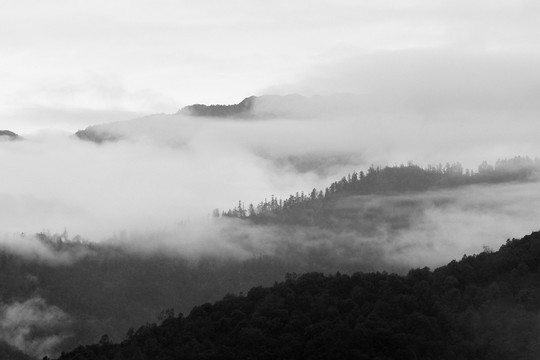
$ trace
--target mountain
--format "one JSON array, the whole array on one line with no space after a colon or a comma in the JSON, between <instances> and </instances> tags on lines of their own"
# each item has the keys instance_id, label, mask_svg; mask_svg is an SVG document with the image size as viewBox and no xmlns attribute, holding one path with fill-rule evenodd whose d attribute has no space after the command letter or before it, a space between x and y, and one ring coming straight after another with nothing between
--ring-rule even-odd
<instances>
[{"instance_id":1,"label":"mountain","mask_svg":"<svg viewBox=\"0 0 540 360\"><path fill-rule=\"evenodd\" d=\"M225 296L221 301L195 306L188 315L175 315L172 309L162 311L160 324L148 324L129 332L121 343L112 343L107 335L102 336L99 344L79 347L60 356L58 360L132 359L413 359L536 359L540 350L537 315L540 308L540 231L519 239L508 240L497 252L487 250L477 255L467 256L432 271L428 268L414 269L403 275L384 273L364 273L324 275L320 273L288 274L286 280L269 287L253 287L245 294Z\"/></svg>"},{"instance_id":2,"label":"mountain","mask_svg":"<svg viewBox=\"0 0 540 360\"><path fill-rule=\"evenodd\" d=\"M4 139L2 138L6 138L9 140L16 140L20 138L21 137L17 134L11 131L7 130L0 130L0 140Z\"/></svg>"},{"instance_id":3,"label":"mountain","mask_svg":"<svg viewBox=\"0 0 540 360\"><path fill-rule=\"evenodd\" d=\"M178 114L187 114L191 116L212 117L221 117L225 118L232 117L246 117L254 114L251 113L255 100L258 98L254 96L250 96L241 101L240 103L231 105L213 105L195 104L187 106L179 110Z\"/></svg>"},{"instance_id":4,"label":"mountain","mask_svg":"<svg viewBox=\"0 0 540 360\"><path fill-rule=\"evenodd\" d=\"M294 119L319 118L323 117L332 118L346 114L357 113L359 109L365 110L365 101L360 97L344 94L306 97L300 95L293 94L284 96L276 95L249 96L236 104L228 105L213 105L195 104L184 107L174 114L155 114L131 120L94 125L78 131L74 135L80 139L100 143L114 141L125 138L151 138L156 135L161 138L164 132L172 133L181 138L187 121L194 118L208 118L216 120L222 119L243 121L248 120ZM156 133L163 128L163 124L168 124L169 128L159 134Z\"/></svg>"},{"instance_id":5,"label":"mountain","mask_svg":"<svg viewBox=\"0 0 540 360\"><path fill-rule=\"evenodd\" d=\"M238 119L250 118L254 117L253 108L255 100L254 96L245 99L238 104L232 105L204 105L196 104L185 107L174 114L154 114L130 120L107 123L90 126L82 130L77 131L74 135L81 140L90 141L99 144L121 140L146 140L175 143L176 145L189 141L189 136L193 130L192 118L202 117Z\"/></svg>"},{"instance_id":6,"label":"mountain","mask_svg":"<svg viewBox=\"0 0 540 360\"><path fill-rule=\"evenodd\" d=\"M251 96L244 99L240 103L229 105L210 105L196 104L187 106L178 111L177 114L185 114L197 117L212 117L246 119L270 119L280 117L290 117L303 118L307 115L312 116L316 114L324 114L331 108L334 114L339 107L345 108L350 107L353 103L357 102L358 98L348 95L341 94L337 95L308 97L296 94L291 94L287 95L273 95Z\"/></svg>"},{"instance_id":7,"label":"mountain","mask_svg":"<svg viewBox=\"0 0 540 360\"><path fill-rule=\"evenodd\" d=\"M82 140L94 142L100 144L106 142L115 141L120 139L122 137L106 132L108 131L101 131L98 126L90 126L83 130L80 130L75 133L76 137Z\"/></svg>"},{"instance_id":8,"label":"mountain","mask_svg":"<svg viewBox=\"0 0 540 360\"><path fill-rule=\"evenodd\" d=\"M162 141L169 136L182 139L182 133L186 131L178 115L160 114L155 114L129 120L113 122L89 126L86 129L77 131L74 135L81 140L89 141L100 144L110 142L114 142L123 139L127 140L138 139L138 140L152 138L158 139Z\"/></svg>"}]
</instances>

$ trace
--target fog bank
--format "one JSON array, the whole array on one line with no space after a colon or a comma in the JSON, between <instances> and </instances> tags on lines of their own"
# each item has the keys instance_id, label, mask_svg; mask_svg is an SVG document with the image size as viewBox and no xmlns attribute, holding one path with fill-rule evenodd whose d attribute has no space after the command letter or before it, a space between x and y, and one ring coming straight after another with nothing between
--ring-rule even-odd
<instances>
[{"instance_id":1,"label":"fog bank","mask_svg":"<svg viewBox=\"0 0 540 360\"><path fill-rule=\"evenodd\" d=\"M304 105L314 102L336 104L342 101L350 103L352 98L335 96L310 99L294 97L289 104L290 111L280 105L282 98L266 109L286 111L271 119L263 120L248 120L195 118L182 115L158 115L94 127L99 132L117 140L96 144L62 133L25 134L26 141L0 142L0 160L3 172L0 189L0 230L4 233L35 233L43 230L60 233L66 228L72 235L79 234L90 241L100 241L120 232L158 232L178 224L206 218L213 208L227 209L242 201L256 203L273 195L284 198L299 191L310 192L314 187L320 189L354 170L365 170L371 165L392 165L412 161L424 165L460 161L467 167L475 168L483 159L491 162L504 157L540 154L540 147L535 136L536 122L532 119L522 119L519 124L482 118L469 122L443 118L431 120L415 116L373 115L362 113L357 107L337 106L313 116Z\"/></svg>"},{"instance_id":2,"label":"fog bank","mask_svg":"<svg viewBox=\"0 0 540 360\"><path fill-rule=\"evenodd\" d=\"M15 302L8 304L0 304L0 339L26 353L33 356L41 358L46 354L51 355L51 351L64 340L68 336L62 332L69 324L71 320L68 315L59 308L55 306L49 306L41 297L35 297L22 302Z\"/></svg>"}]
</instances>

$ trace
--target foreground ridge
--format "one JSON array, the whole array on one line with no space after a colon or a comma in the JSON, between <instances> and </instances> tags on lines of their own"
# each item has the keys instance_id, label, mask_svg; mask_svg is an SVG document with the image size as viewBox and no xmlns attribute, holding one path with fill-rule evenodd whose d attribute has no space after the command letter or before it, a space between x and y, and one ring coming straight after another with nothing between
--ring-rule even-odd
<instances>
[{"instance_id":1,"label":"foreground ridge","mask_svg":"<svg viewBox=\"0 0 540 360\"><path fill-rule=\"evenodd\" d=\"M324 275L320 273L288 274L284 281L267 288L255 287L245 294L226 296L220 301L195 307L188 316L175 315L172 309L163 311L161 324L148 324L135 331L130 330L123 342L113 345L105 334L99 344L79 347L60 356L60 360L110 359L340 359L534 359L540 352L540 345L537 338L538 323L536 314L540 308L539 262L540 254L540 231L518 240L508 240L496 253L487 248L480 254L464 257L432 271L427 268L411 270L404 276L384 272Z\"/></svg>"}]
</instances>

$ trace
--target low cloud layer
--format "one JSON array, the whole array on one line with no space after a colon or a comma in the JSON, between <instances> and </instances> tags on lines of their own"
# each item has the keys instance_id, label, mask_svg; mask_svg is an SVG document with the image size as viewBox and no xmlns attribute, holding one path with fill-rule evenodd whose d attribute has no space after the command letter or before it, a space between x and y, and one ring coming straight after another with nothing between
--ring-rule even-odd
<instances>
[{"instance_id":1,"label":"low cloud layer","mask_svg":"<svg viewBox=\"0 0 540 360\"><path fill-rule=\"evenodd\" d=\"M540 153L540 147L535 136L536 121L522 118L518 124L508 120L492 123L493 119L481 118L469 122L442 117L431 122L419 117L390 115L372 116L355 107L341 106L340 101L354 105L350 98L334 96L309 99L301 98L289 104L289 112L268 120L247 120L194 118L182 115L158 115L95 127L95 131L113 135L118 140L97 145L64 133L38 133L26 135L26 141L0 142L0 160L4 174L0 191L0 230L6 234L33 233L44 231L62 233L64 229L93 241L101 241L122 232L158 232L183 223L206 218L213 208L227 209L242 201L256 203L271 196L286 197L292 193L325 187L353 170L366 170L371 164L391 165L413 161L422 165L461 161L465 167L474 168L484 160L493 162L500 158L522 155L534 156ZM328 109L316 115L311 114L309 104L315 102ZM276 103L266 109L283 109L278 98Z\"/></svg>"},{"instance_id":2,"label":"low cloud layer","mask_svg":"<svg viewBox=\"0 0 540 360\"><path fill-rule=\"evenodd\" d=\"M508 239L521 237L539 229L537 221L540 215L540 184L535 182L526 184L476 185L457 189L432 191L405 195L352 197L337 203L335 208L348 213L347 220L337 217L335 226L331 228L275 225L265 226L250 225L245 221L225 219L196 224L187 224L150 237L146 234L116 238L118 244L128 244L132 251L150 253L161 251L190 258L202 256L210 256L248 259L254 256L267 255L306 261L306 256L324 253L324 259L318 266L329 265L328 271L337 271L341 265L345 269L363 268L379 270L391 269L402 270L412 267L440 266L454 259L459 259L465 254L471 255L481 252L486 247L496 250Z\"/></svg>"},{"instance_id":3,"label":"low cloud layer","mask_svg":"<svg viewBox=\"0 0 540 360\"><path fill-rule=\"evenodd\" d=\"M36 357L41 357L45 354L51 355L51 351L64 340L68 336L62 332L70 322L69 316L56 306L47 305L43 298L35 297L22 302L15 302L8 304L0 304L0 339L26 353Z\"/></svg>"},{"instance_id":4,"label":"low cloud layer","mask_svg":"<svg viewBox=\"0 0 540 360\"><path fill-rule=\"evenodd\" d=\"M486 247L496 250L508 239L521 237L537 230L540 213L540 183L533 182L521 184L478 185L459 188L398 195L359 196L343 199L332 205L341 215L334 218L334 225L330 227L287 225L254 225L244 220L228 218L197 220L151 231L127 231L118 233L104 241L109 245L117 246L134 255L151 255L156 254L195 260L205 257L240 260L246 260L261 256L276 256L285 261L290 261L306 271L335 271L382 270L405 271L412 267L436 267L463 256L479 253ZM85 255L93 255L83 246L75 247L70 251L57 252L30 236L23 238L14 238L3 244L5 249L13 251L26 258L54 264L68 264Z\"/></svg>"}]
</instances>

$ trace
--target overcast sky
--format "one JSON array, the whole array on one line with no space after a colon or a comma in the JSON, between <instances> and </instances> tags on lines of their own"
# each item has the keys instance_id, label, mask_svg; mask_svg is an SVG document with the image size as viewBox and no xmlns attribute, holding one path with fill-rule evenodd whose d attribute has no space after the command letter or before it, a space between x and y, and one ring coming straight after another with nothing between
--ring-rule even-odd
<instances>
[{"instance_id":1,"label":"overcast sky","mask_svg":"<svg viewBox=\"0 0 540 360\"><path fill-rule=\"evenodd\" d=\"M501 81L508 81L507 71L520 75L510 84L524 92L538 91L537 63L540 34L539 2L530 0L434 1L378 1L312 0L282 1L234 0L224 1L120 0L116 1L38 0L2 0L0 7L0 127L23 133L46 128L73 131L95 123L129 119L144 114L170 112L190 103L234 103L252 94L297 92L306 95L346 92L367 93L395 89L405 92L411 83L427 87L427 94L444 85L447 79L456 79L453 85L482 69L482 76L474 84L474 94L490 91ZM422 81L423 74L432 79L426 85ZM449 73L433 80L432 74ZM490 60L486 70L482 64L486 58ZM494 74L499 74L489 82L484 79ZM399 75L395 79L384 74Z\"/></svg>"}]
</instances>

